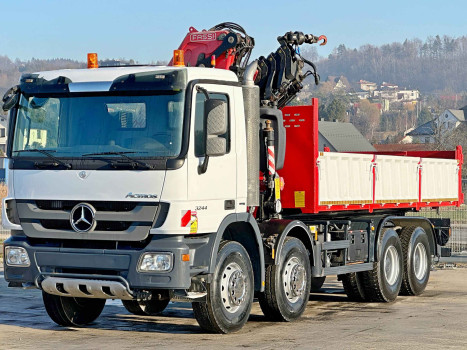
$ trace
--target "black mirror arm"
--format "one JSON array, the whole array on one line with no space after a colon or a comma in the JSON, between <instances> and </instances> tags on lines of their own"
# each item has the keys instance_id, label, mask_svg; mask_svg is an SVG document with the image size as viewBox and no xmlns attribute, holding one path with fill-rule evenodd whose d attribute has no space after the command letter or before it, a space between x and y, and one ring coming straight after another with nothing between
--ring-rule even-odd
<instances>
[{"instance_id":1,"label":"black mirror arm","mask_svg":"<svg viewBox=\"0 0 467 350\"><path fill-rule=\"evenodd\" d=\"M204 174L207 170L208 165L209 161L209 156L207 155L205 155L203 163L198 166L198 173L199 175Z\"/></svg>"},{"instance_id":2,"label":"black mirror arm","mask_svg":"<svg viewBox=\"0 0 467 350\"><path fill-rule=\"evenodd\" d=\"M197 86L196 88L198 92L202 92L205 96L207 101L208 100L210 99L209 96L208 91L202 87L201 86Z\"/></svg>"}]
</instances>

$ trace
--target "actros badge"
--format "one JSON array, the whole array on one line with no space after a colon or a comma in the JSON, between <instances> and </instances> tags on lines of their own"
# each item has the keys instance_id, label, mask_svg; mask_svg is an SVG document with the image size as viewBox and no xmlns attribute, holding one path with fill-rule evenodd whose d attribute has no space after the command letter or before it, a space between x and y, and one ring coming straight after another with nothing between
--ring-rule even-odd
<instances>
[{"instance_id":1,"label":"actros badge","mask_svg":"<svg viewBox=\"0 0 467 350\"><path fill-rule=\"evenodd\" d=\"M89 204L85 203L80 203L73 208L70 214L70 223L73 229L77 232L89 232L93 230L97 224L95 220L95 211L94 207Z\"/></svg>"}]
</instances>

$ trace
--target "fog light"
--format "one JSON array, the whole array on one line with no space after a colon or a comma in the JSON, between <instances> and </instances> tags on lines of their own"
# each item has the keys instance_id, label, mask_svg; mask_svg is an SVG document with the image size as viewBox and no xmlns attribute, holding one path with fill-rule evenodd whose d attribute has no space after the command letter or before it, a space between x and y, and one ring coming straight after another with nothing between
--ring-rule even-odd
<instances>
[{"instance_id":1,"label":"fog light","mask_svg":"<svg viewBox=\"0 0 467 350\"><path fill-rule=\"evenodd\" d=\"M8 246L5 249L6 264L10 266L18 266L25 267L30 266L30 262L29 257L27 252L24 248L20 247L16 247Z\"/></svg>"},{"instance_id":2,"label":"fog light","mask_svg":"<svg viewBox=\"0 0 467 350\"><path fill-rule=\"evenodd\" d=\"M144 272L167 272L171 270L173 265L173 257L172 253L145 253L140 260L139 271Z\"/></svg>"}]
</instances>

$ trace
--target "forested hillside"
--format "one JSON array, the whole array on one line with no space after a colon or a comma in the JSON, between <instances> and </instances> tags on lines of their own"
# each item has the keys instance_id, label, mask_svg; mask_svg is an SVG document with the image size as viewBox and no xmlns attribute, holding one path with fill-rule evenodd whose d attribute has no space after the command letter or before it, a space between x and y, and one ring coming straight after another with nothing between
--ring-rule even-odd
<instances>
[{"instance_id":1,"label":"forested hillside","mask_svg":"<svg viewBox=\"0 0 467 350\"><path fill-rule=\"evenodd\" d=\"M417 89L426 94L437 92L455 92L459 93L467 91L467 36L457 38L436 36L437 37L429 37L424 41L419 39L407 40L402 43L385 44L381 46L365 45L357 49L349 49L343 44L337 46L327 58L318 57L316 48L312 47L304 51L304 56L310 58L317 64L319 73L324 80L327 76L337 76L344 75L349 81L354 82L362 79L379 83L384 81L393 83L403 87ZM0 93L15 84L23 72L30 72L66 68L83 68L85 63L63 58L51 59L32 59L27 61L13 60L7 56L0 56Z\"/></svg>"},{"instance_id":2,"label":"forested hillside","mask_svg":"<svg viewBox=\"0 0 467 350\"><path fill-rule=\"evenodd\" d=\"M327 58L319 58L316 53L320 51L313 47L303 54L315 60L320 74L323 80L328 76L345 76L349 81L354 82L362 79L378 83L390 82L403 87L417 89L426 94L443 91L460 93L467 91L467 36L457 38L436 36L437 37L429 37L424 41L418 39L406 40L402 43L396 42L379 46L365 45L357 49L349 49L343 44L337 46Z\"/></svg>"},{"instance_id":3,"label":"forested hillside","mask_svg":"<svg viewBox=\"0 0 467 350\"><path fill-rule=\"evenodd\" d=\"M85 67L85 63L61 58L44 60L34 58L28 61L23 61L17 60L13 61L7 56L0 56L0 94L3 94L7 89L17 83L22 73L48 70L72 68L81 68Z\"/></svg>"}]
</instances>

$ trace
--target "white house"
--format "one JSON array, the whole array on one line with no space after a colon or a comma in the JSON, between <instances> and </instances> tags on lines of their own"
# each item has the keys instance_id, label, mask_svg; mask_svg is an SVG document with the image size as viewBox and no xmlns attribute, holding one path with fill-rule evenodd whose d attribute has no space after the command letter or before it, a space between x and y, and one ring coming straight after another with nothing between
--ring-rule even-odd
<instances>
[{"instance_id":1,"label":"white house","mask_svg":"<svg viewBox=\"0 0 467 350\"><path fill-rule=\"evenodd\" d=\"M466 121L466 113L464 109L457 110L453 109L447 109L437 117L433 120L426 123L418 127L414 130L408 133L407 135L412 137L414 143L433 143L441 138L446 137L455 129L460 125Z\"/></svg>"}]
</instances>

